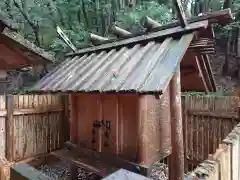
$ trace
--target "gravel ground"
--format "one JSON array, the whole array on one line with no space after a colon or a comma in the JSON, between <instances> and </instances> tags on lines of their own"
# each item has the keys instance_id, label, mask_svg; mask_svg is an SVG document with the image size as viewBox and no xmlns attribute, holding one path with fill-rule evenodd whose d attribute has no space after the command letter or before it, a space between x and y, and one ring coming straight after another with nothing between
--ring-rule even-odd
<instances>
[{"instance_id":1,"label":"gravel ground","mask_svg":"<svg viewBox=\"0 0 240 180\"><path fill-rule=\"evenodd\" d=\"M59 161L49 165L45 165L38 168L38 170L51 177L57 180L69 180L69 175L70 177L69 170L69 164L63 161ZM161 163L157 163L154 167L151 174L150 178L154 180L168 180L168 166L165 164ZM102 179L98 176L92 173L79 168L78 170L79 174L78 176L78 180L98 180Z\"/></svg>"},{"instance_id":2,"label":"gravel ground","mask_svg":"<svg viewBox=\"0 0 240 180\"><path fill-rule=\"evenodd\" d=\"M70 178L69 167L68 163L67 163L63 161L59 161L49 165L45 165L38 168L38 170L51 177L57 180L69 180ZM156 163L154 166L154 167L150 176L151 179L156 180L168 180L168 167L166 164L160 163ZM79 174L78 176L78 180L99 180L102 178L91 172L88 172L80 168L78 170ZM186 177L188 176L185 176L185 180L193 180Z\"/></svg>"},{"instance_id":3,"label":"gravel ground","mask_svg":"<svg viewBox=\"0 0 240 180\"><path fill-rule=\"evenodd\" d=\"M69 180L70 175L69 170L69 165L68 163L61 160L56 162L49 165L45 165L38 168L38 170L42 172L50 177L51 177L57 180ZM100 180L101 178L95 174L84 170L80 168L78 170L78 180Z\"/></svg>"}]
</instances>

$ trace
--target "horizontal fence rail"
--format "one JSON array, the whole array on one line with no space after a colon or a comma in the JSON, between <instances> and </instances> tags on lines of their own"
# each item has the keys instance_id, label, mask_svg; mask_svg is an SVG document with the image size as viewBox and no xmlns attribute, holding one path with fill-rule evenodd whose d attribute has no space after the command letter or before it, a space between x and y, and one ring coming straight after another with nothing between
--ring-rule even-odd
<instances>
[{"instance_id":1,"label":"horizontal fence rail","mask_svg":"<svg viewBox=\"0 0 240 180\"><path fill-rule=\"evenodd\" d=\"M226 180L235 180L240 179L240 124L238 124L230 134L224 139L215 152L215 153L209 155L209 157L204 161L189 175L189 179L202 179L200 178L207 180L217 180L221 179Z\"/></svg>"},{"instance_id":2,"label":"horizontal fence rail","mask_svg":"<svg viewBox=\"0 0 240 180\"><path fill-rule=\"evenodd\" d=\"M191 171L196 168L197 165L207 159L209 154L211 154L215 152L224 138L231 132L235 125L239 124L239 110L240 98L238 97L223 96L219 97L215 96L182 96L183 114L183 128L184 138L185 160L185 172Z\"/></svg>"}]
</instances>

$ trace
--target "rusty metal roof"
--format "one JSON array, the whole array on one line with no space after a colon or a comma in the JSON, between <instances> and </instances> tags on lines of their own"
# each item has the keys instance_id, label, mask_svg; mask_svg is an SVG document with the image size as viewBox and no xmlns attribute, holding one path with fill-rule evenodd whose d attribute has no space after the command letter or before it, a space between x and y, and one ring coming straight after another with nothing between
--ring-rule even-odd
<instances>
[{"instance_id":1,"label":"rusty metal roof","mask_svg":"<svg viewBox=\"0 0 240 180\"><path fill-rule=\"evenodd\" d=\"M149 94L156 93L162 93L170 81L175 71L187 49L193 37L193 33L185 35L178 39L173 39L170 37L160 42L154 41L150 41L144 44L137 43L131 47L122 47L118 49L114 48L104 51L85 54L81 56L77 55L67 59L46 76L37 83L31 90L35 92L39 91L50 92L126 92L149 93Z\"/></svg>"}]
</instances>

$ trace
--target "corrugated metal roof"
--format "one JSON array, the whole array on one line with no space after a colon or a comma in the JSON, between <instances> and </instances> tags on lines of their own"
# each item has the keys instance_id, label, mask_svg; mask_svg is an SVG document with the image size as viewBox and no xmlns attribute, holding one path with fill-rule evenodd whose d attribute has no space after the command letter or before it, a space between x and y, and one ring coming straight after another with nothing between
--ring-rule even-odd
<instances>
[{"instance_id":1,"label":"corrugated metal roof","mask_svg":"<svg viewBox=\"0 0 240 180\"><path fill-rule=\"evenodd\" d=\"M193 33L182 36L180 39L167 38L162 42L151 41L146 44L136 44L132 47L123 47L119 49L114 48L108 51L102 51L98 53L92 53L81 56L77 56L67 59L61 64L36 84L31 90L32 91L59 92L57 91L67 92L71 91L78 92L127 92L150 93L161 93L166 88L189 45L193 37Z\"/></svg>"}]
</instances>

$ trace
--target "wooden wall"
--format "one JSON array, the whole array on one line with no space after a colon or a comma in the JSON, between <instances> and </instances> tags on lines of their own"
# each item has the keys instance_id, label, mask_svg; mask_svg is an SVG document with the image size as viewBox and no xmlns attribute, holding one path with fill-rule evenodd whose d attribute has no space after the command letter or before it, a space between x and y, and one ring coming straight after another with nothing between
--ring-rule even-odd
<instances>
[{"instance_id":1,"label":"wooden wall","mask_svg":"<svg viewBox=\"0 0 240 180\"><path fill-rule=\"evenodd\" d=\"M68 128L67 121L68 123L68 117L65 116L66 112L64 102L65 97L57 95L6 95L8 96L2 95L0 97L0 157L7 157L8 160L13 161L19 161L24 159L30 157L38 155L49 152L55 149L60 148L66 140Z\"/></svg>"},{"instance_id":2,"label":"wooden wall","mask_svg":"<svg viewBox=\"0 0 240 180\"><path fill-rule=\"evenodd\" d=\"M170 134L169 103L168 105L169 94L168 89L162 99L157 99L153 96L124 95L120 94L116 95L111 94L107 95L93 94L89 95L85 94L73 94L71 98L72 104L72 120L76 125L71 125L71 134L73 142L82 147L93 149L100 152L109 152L113 154L116 154L128 160L148 165L160 157L156 155L167 149L169 150L171 141L170 138ZM96 120L104 121L100 128L93 128L93 122ZM108 120L110 123L110 129L105 127ZM164 141L159 141L160 138Z\"/></svg>"}]
</instances>

